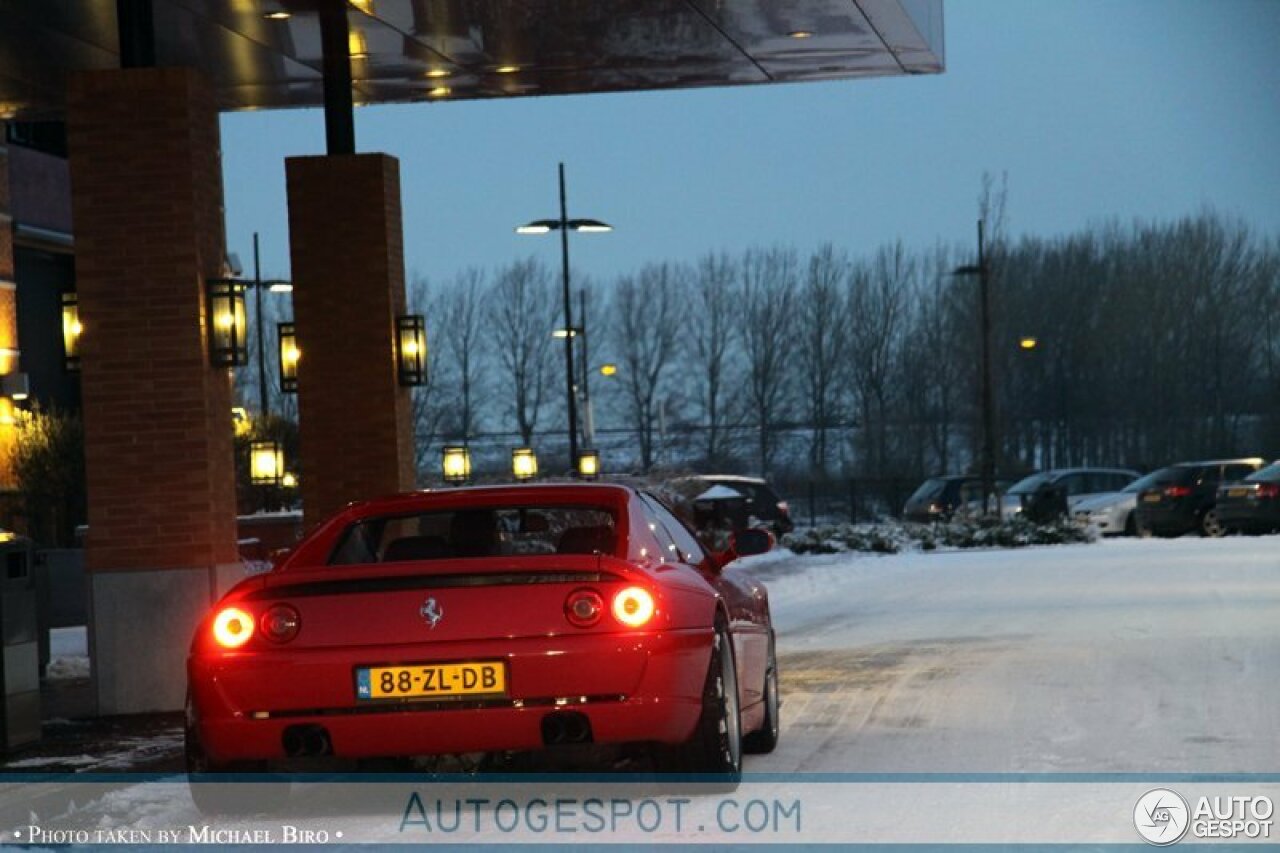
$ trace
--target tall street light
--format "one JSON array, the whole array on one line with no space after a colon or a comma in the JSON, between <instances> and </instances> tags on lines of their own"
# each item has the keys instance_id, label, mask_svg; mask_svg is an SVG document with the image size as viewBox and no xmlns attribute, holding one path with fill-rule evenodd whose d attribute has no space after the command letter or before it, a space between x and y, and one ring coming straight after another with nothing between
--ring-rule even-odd
<instances>
[{"instance_id":1,"label":"tall street light","mask_svg":"<svg viewBox=\"0 0 1280 853\"><path fill-rule=\"evenodd\" d=\"M990 270L985 256L983 220L978 220L978 255L976 264L958 267L952 273L957 276L978 276L980 290L981 374L982 437L981 450L981 474L983 493L983 513L990 512L991 498L994 491L994 403L992 383L990 297Z\"/></svg>"},{"instance_id":2,"label":"tall street light","mask_svg":"<svg viewBox=\"0 0 1280 853\"><path fill-rule=\"evenodd\" d=\"M568 247L568 231L599 233L613 230L611 225L594 219L568 219L567 212L564 163L559 163L559 186L560 214L558 219L537 220L515 228L518 234L545 234L555 230L560 231L562 254L562 277L565 344L566 384L570 465L575 467L578 454L577 434L578 430L573 357L573 330Z\"/></svg>"},{"instance_id":3,"label":"tall street light","mask_svg":"<svg viewBox=\"0 0 1280 853\"><path fill-rule=\"evenodd\" d=\"M265 280L261 279L259 248L259 236L256 231L253 236L254 279L251 285L255 289L256 333L256 340L260 405L260 415L264 418L269 414L266 375L262 292L265 287L273 292L292 292L292 283L285 280Z\"/></svg>"}]
</instances>

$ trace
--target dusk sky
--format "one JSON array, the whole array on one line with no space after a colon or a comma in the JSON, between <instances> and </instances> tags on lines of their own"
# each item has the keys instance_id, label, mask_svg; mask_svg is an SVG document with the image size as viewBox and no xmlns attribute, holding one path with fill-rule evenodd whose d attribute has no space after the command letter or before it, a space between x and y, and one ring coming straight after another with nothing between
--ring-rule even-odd
<instances>
[{"instance_id":1,"label":"dusk sky","mask_svg":"<svg viewBox=\"0 0 1280 853\"><path fill-rule=\"evenodd\" d=\"M945 6L946 72L938 75L766 86L372 107L356 110L357 150L392 154L401 162L407 274L442 282L469 265L490 268L536 253L558 270L557 240L514 235L514 225L557 214L556 163L566 162L570 216L600 218L616 226L615 233L572 237L572 266L604 282L654 260L693 260L705 252L782 244L806 251L827 240L857 255L900 237L911 248L972 243L982 174L1008 173L1010 232L1051 237L1112 219L1171 219L1209 207L1241 218L1264 234L1280 238L1280 0L950 0ZM314 109L225 115L223 125L228 245L250 272L252 232L261 231L264 276L289 275L284 157L324 151L323 114Z\"/></svg>"}]
</instances>

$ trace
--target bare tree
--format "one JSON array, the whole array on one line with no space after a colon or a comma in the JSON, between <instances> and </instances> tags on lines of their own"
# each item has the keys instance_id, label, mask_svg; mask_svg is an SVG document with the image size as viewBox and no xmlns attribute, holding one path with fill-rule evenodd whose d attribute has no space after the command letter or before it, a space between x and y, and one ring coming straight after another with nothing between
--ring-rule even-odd
<instances>
[{"instance_id":1,"label":"bare tree","mask_svg":"<svg viewBox=\"0 0 1280 853\"><path fill-rule=\"evenodd\" d=\"M450 431L466 444L478 429L479 415L478 402L485 373L483 368L485 335L484 316L481 304L487 275L480 269L471 268L456 275L447 291L442 295L441 310L443 322L441 333L445 358L451 363L452 421L448 426Z\"/></svg>"},{"instance_id":2,"label":"bare tree","mask_svg":"<svg viewBox=\"0 0 1280 853\"><path fill-rule=\"evenodd\" d=\"M776 420L788 397L790 378L788 374L798 262L793 251L778 248L765 251L752 250L745 253L740 266L742 279L739 332L747 364L747 388L758 438L758 464L762 475L769 475L775 449L773 430Z\"/></svg>"},{"instance_id":3,"label":"bare tree","mask_svg":"<svg viewBox=\"0 0 1280 853\"><path fill-rule=\"evenodd\" d=\"M727 254L707 254L699 262L691 295L692 307L686 317L687 335L693 343L692 352L696 372L693 382L706 427L704 451L707 463L715 466L722 456L722 435L726 413L726 390L733 387L729 354L734 342L731 332L737 297L735 287L736 263Z\"/></svg>"},{"instance_id":4,"label":"bare tree","mask_svg":"<svg viewBox=\"0 0 1280 853\"><path fill-rule=\"evenodd\" d=\"M839 385L837 378L846 331L845 307L842 297L842 284L848 269L848 260L828 243L810 257L798 307L796 335L799 341L798 354L803 380L805 411L811 433L810 444L810 468L813 475L826 477L828 458L827 434L837 414Z\"/></svg>"},{"instance_id":5,"label":"bare tree","mask_svg":"<svg viewBox=\"0 0 1280 853\"><path fill-rule=\"evenodd\" d=\"M513 395L509 409L524 445L530 445L545 398L552 369L552 337L557 311L550 275L543 263L531 258L510 264L499 273L488 297L487 321L492 333L499 364L509 379Z\"/></svg>"},{"instance_id":6,"label":"bare tree","mask_svg":"<svg viewBox=\"0 0 1280 853\"><path fill-rule=\"evenodd\" d=\"M848 279L847 308L850 323L845 365L858 398L863 440L863 469L880 478L888 474L890 405L898 342L903 329L906 301L910 293L915 266L900 243L879 249L873 262L857 264Z\"/></svg>"},{"instance_id":7,"label":"bare tree","mask_svg":"<svg viewBox=\"0 0 1280 853\"><path fill-rule=\"evenodd\" d=\"M687 271L680 266L664 263L646 265L636 277L624 276L618 282L612 301L614 344L620 355L621 371L629 413L637 429L642 469L648 472L655 463L654 430L659 406L665 405L665 399L660 396L664 383L664 374L672 359L681 328L682 304L681 296L686 286Z\"/></svg>"}]
</instances>

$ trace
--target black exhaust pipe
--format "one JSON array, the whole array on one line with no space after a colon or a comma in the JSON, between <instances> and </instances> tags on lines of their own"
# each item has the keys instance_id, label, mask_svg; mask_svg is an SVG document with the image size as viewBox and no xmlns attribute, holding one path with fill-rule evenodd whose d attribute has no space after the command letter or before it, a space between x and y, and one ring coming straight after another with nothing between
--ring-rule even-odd
<instances>
[{"instance_id":1,"label":"black exhaust pipe","mask_svg":"<svg viewBox=\"0 0 1280 853\"><path fill-rule=\"evenodd\" d=\"M282 736L282 746L286 756L290 758L317 757L332 754L332 746L328 733L322 726L314 725L299 725L286 728Z\"/></svg>"},{"instance_id":2,"label":"black exhaust pipe","mask_svg":"<svg viewBox=\"0 0 1280 853\"><path fill-rule=\"evenodd\" d=\"M544 745L550 746L564 744L588 743L593 740L589 719L583 713L572 712L553 712L544 716L541 723L542 736Z\"/></svg>"}]
</instances>

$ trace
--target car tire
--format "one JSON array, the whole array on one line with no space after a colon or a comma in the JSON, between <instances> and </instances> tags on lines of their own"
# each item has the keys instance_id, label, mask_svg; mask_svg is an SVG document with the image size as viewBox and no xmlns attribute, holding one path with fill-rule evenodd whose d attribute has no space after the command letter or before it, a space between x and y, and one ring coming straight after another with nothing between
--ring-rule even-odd
<instances>
[{"instance_id":1,"label":"car tire","mask_svg":"<svg viewBox=\"0 0 1280 853\"><path fill-rule=\"evenodd\" d=\"M740 712L734 655L731 637L723 617L717 616L711 653L702 694L702 711L691 738L683 744L660 752L660 767L665 770L714 776L716 780L726 782L728 790L735 789L741 780L742 745Z\"/></svg>"},{"instance_id":2,"label":"car tire","mask_svg":"<svg viewBox=\"0 0 1280 853\"><path fill-rule=\"evenodd\" d=\"M264 773L268 770L267 762L240 762L216 764L209 759L200 742L192 700L187 696L184 729L184 756L190 794L197 809L205 816L226 816L260 814L268 814L279 811L287 804L291 791L290 781L264 779L260 782L254 780L250 774ZM238 776L234 781L224 780L225 776Z\"/></svg>"},{"instance_id":3,"label":"car tire","mask_svg":"<svg viewBox=\"0 0 1280 853\"><path fill-rule=\"evenodd\" d=\"M1226 529L1220 520L1217 512L1215 508L1210 508L1204 512L1201 518L1200 525L1200 531L1203 536L1209 538L1218 538L1223 537L1226 533Z\"/></svg>"},{"instance_id":4,"label":"car tire","mask_svg":"<svg viewBox=\"0 0 1280 853\"><path fill-rule=\"evenodd\" d=\"M1147 539L1152 538L1154 534L1152 528L1134 513L1131 516L1134 528L1134 533L1138 538Z\"/></svg>"},{"instance_id":5,"label":"car tire","mask_svg":"<svg viewBox=\"0 0 1280 853\"><path fill-rule=\"evenodd\" d=\"M765 715L760 729L746 735L743 739L743 751L750 754L767 754L773 752L778 742L779 736L780 705L779 680L774 637L771 631L763 694L765 709Z\"/></svg>"},{"instance_id":6,"label":"car tire","mask_svg":"<svg viewBox=\"0 0 1280 853\"><path fill-rule=\"evenodd\" d=\"M1135 513L1130 512L1126 519L1126 522L1123 531L1125 536L1133 537L1139 535L1138 533Z\"/></svg>"}]
</instances>

